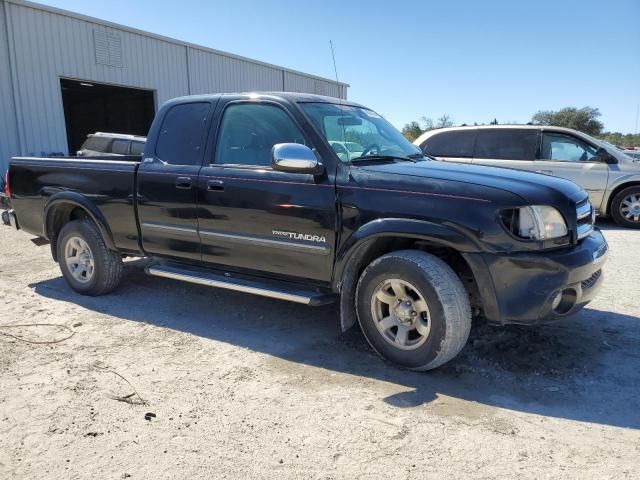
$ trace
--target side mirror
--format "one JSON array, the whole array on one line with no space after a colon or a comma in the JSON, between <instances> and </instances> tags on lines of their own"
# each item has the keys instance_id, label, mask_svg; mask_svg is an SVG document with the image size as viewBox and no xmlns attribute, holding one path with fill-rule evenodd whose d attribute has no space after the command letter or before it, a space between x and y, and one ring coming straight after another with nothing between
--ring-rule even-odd
<instances>
[{"instance_id":1,"label":"side mirror","mask_svg":"<svg viewBox=\"0 0 640 480\"><path fill-rule=\"evenodd\" d=\"M603 161L608 164L617 164L618 162L617 158L615 157L611 154L605 149L601 147L599 147L596 153L602 160Z\"/></svg>"},{"instance_id":2,"label":"side mirror","mask_svg":"<svg viewBox=\"0 0 640 480\"><path fill-rule=\"evenodd\" d=\"M272 160L272 168L275 170L294 173L303 173L317 175L323 173L323 167L319 162L314 152L308 147L304 145L295 143L281 143L273 146L271 154Z\"/></svg>"}]
</instances>

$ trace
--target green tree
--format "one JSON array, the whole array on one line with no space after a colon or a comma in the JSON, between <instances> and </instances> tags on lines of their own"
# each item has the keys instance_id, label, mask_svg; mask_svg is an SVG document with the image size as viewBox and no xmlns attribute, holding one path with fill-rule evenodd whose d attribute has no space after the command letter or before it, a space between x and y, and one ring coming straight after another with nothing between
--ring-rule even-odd
<instances>
[{"instance_id":1,"label":"green tree","mask_svg":"<svg viewBox=\"0 0 640 480\"><path fill-rule=\"evenodd\" d=\"M619 132L604 132L599 138L608 142L615 145L625 147L640 147L640 134L623 134Z\"/></svg>"},{"instance_id":2,"label":"green tree","mask_svg":"<svg viewBox=\"0 0 640 480\"><path fill-rule=\"evenodd\" d=\"M601 115L599 109L586 106L580 109L573 107L566 107L557 111L539 111L533 115L531 120L533 124L540 125L546 125L564 127L580 131L592 135L597 136L602 133L604 126L598 119Z\"/></svg>"},{"instance_id":3,"label":"green tree","mask_svg":"<svg viewBox=\"0 0 640 480\"><path fill-rule=\"evenodd\" d=\"M412 142L426 131L422 129L420 125L417 121L412 121L404 126L401 132L408 140Z\"/></svg>"}]
</instances>

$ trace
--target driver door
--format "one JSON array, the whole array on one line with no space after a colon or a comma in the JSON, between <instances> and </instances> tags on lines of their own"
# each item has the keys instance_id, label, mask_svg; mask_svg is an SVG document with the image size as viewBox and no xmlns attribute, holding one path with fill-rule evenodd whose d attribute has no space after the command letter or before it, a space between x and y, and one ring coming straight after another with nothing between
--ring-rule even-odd
<instances>
[{"instance_id":1,"label":"driver door","mask_svg":"<svg viewBox=\"0 0 640 480\"><path fill-rule=\"evenodd\" d=\"M220 119L213 158L206 162L200 173L198 189L198 221L202 247L202 260L217 267L238 269L255 274L267 273L325 283L331 280L337 221L336 194L333 176L277 171L271 167L271 152L274 145L281 143L311 144L295 120L282 105L271 102L235 100L220 105Z\"/></svg>"}]
</instances>

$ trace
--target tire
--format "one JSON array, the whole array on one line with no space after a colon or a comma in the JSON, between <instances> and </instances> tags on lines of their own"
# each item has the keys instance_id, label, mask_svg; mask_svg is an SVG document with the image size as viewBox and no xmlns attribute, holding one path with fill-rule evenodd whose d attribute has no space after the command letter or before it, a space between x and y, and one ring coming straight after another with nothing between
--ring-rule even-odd
<instances>
[{"instance_id":1,"label":"tire","mask_svg":"<svg viewBox=\"0 0 640 480\"><path fill-rule=\"evenodd\" d=\"M363 272L358 282L356 293L356 307L359 323L366 339L374 350L382 357L400 366L414 370L430 370L438 367L454 358L466 344L471 326L471 310L468 295L459 277L445 262L431 254L415 250L403 250L387 254L373 261ZM395 303L403 294L407 295L406 302ZM398 284L401 288L402 294L396 295ZM385 330L387 324L391 324L395 325ZM401 329L408 333L401 335ZM407 321L407 311L411 319ZM378 299L386 299L387 303ZM427 307L425 311L423 299ZM394 305L393 311L389 305Z\"/></svg>"},{"instance_id":2,"label":"tire","mask_svg":"<svg viewBox=\"0 0 640 480\"><path fill-rule=\"evenodd\" d=\"M628 206L623 204L624 200L629 200L634 197L637 201L632 203L635 208L640 208L640 186L632 186L624 189L617 193L611 203L610 213L614 220L618 225L630 228L640 228L640 215L638 216L638 220L634 220L635 216L633 215L629 218L625 218L625 214L631 213L627 211L623 213L622 209Z\"/></svg>"},{"instance_id":3,"label":"tire","mask_svg":"<svg viewBox=\"0 0 640 480\"><path fill-rule=\"evenodd\" d=\"M123 263L120 255L108 249L97 226L91 221L86 219L72 221L64 225L57 238L57 258L63 276L72 289L81 294L95 296L106 294L114 290L118 285L121 279L123 271ZM77 273L85 267L84 262L90 263L91 267L86 268L91 272L84 275ZM84 247L88 247L89 253L87 254ZM76 264L74 258L80 258ZM74 266L79 265L80 269Z\"/></svg>"}]
</instances>

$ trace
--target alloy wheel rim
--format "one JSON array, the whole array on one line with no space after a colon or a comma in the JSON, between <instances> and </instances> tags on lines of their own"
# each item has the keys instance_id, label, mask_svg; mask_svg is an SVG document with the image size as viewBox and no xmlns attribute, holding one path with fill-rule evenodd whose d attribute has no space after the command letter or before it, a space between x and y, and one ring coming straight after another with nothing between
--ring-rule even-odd
<instances>
[{"instance_id":1,"label":"alloy wheel rim","mask_svg":"<svg viewBox=\"0 0 640 480\"><path fill-rule=\"evenodd\" d=\"M428 305L424 297L414 285L402 279L386 279L375 288L371 301L371 309L373 320L379 332L386 341L395 347L404 350L415 350L424 344L429 336L431 329L431 317Z\"/></svg>"},{"instance_id":2,"label":"alloy wheel rim","mask_svg":"<svg viewBox=\"0 0 640 480\"><path fill-rule=\"evenodd\" d=\"M94 259L92 252L86 241L79 237L74 237L69 238L65 246L65 262L70 273L74 279L81 283L88 283L92 278L95 270Z\"/></svg>"},{"instance_id":3,"label":"alloy wheel rim","mask_svg":"<svg viewBox=\"0 0 640 480\"><path fill-rule=\"evenodd\" d=\"M631 194L623 199L620 205L620 213L626 220L634 222L640 222L640 194Z\"/></svg>"}]
</instances>

